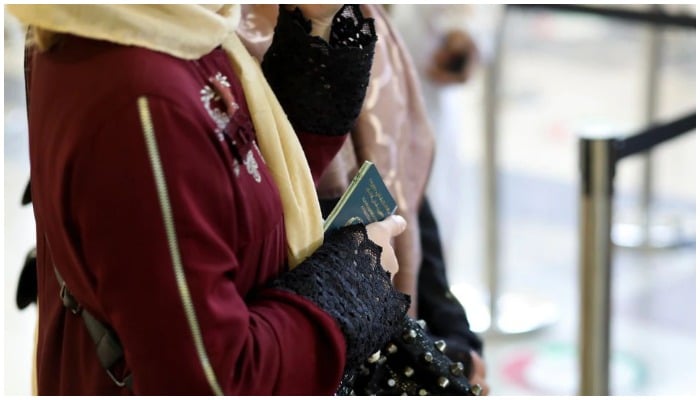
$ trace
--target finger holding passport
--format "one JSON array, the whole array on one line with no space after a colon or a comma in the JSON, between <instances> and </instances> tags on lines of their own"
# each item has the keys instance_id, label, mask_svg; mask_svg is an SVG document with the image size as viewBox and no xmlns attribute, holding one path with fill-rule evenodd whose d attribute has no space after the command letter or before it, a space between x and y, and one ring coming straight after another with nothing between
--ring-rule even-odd
<instances>
[{"instance_id":1,"label":"finger holding passport","mask_svg":"<svg viewBox=\"0 0 700 400\"><path fill-rule=\"evenodd\" d=\"M366 225L369 238L383 249L381 262L383 267L393 275L398 271L398 263L390 240L404 231L407 223L403 217L394 214L397 208L396 202L386 186L375 165L369 161L365 161L351 182L348 188L329 215L324 224L324 231L328 232L346 226L356 224L362 224Z\"/></svg>"}]
</instances>

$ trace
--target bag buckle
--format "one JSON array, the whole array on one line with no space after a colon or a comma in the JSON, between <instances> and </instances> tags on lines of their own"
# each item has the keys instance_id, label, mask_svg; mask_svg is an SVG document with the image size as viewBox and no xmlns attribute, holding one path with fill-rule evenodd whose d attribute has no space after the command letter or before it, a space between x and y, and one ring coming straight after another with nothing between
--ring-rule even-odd
<instances>
[{"instance_id":1,"label":"bag buckle","mask_svg":"<svg viewBox=\"0 0 700 400\"><path fill-rule=\"evenodd\" d=\"M81 305L79 304L71 294L66 285L64 281L61 285L60 294L62 301L64 306L70 310L73 314L78 315L81 313L82 309Z\"/></svg>"},{"instance_id":2,"label":"bag buckle","mask_svg":"<svg viewBox=\"0 0 700 400\"><path fill-rule=\"evenodd\" d=\"M131 374L126 376L122 381L118 380L114 375L110 369L105 369L106 372L109 377L113 382L116 385L121 388L123 387L127 387L131 388Z\"/></svg>"}]
</instances>

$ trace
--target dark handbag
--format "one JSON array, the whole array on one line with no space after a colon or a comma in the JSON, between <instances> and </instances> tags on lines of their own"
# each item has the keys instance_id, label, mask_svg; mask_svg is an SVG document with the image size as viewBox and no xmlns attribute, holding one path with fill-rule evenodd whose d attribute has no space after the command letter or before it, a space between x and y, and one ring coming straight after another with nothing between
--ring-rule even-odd
<instances>
[{"instance_id":1,"label":"dark handbag","mask_svg":"<svg viewBox=\"0 0 700 400\"><path fill-rule=\"evenodd\" d=\"M453 362L444 353L446 345L444 341L433 341L425 331L424 322L405 317L401 334L394 337L381 349L368 358L358 369L346 372L336 395L479 395L482 388L478 385L471 385L466 378L464 365L460 362Z\"/></svg>"}]
</instances>

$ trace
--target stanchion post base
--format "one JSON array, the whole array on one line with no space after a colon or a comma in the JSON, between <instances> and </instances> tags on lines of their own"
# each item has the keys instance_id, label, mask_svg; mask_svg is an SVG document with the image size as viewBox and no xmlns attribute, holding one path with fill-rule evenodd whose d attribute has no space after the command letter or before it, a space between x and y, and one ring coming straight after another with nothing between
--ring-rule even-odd
<instances>
[{"instance_id":1,"label":"stanchion post base","mask_svg":"<svg viewBox=\"0 0 700 400\"><path fill-rule=\"evenodd\" d=\"M653 217L648 226L632 221L621 221L617 222L613 225L611 235L612 242L616 247L635 249L670 249L696 242L694 232L690 233L687 231L679 218L665 218Z\"/></svg>"},{"instance_id":2,"label":"stanchion post base","mask_svg":"<svg viewBox=\"0 0 700 400\"><path fill-rule=\"evenodd\" d=\"M499 297L496 304L497 317L493 318L489 310L488 297L479 295L479 291L468 285L458 284L451 287L451 291L463 306L467 314L471 330L477 333L489 336L499 336L531 333L552 325L559 320L559 311L557 306L551 301L524 293L506 292Z\"/></svg>"}]
</instances>

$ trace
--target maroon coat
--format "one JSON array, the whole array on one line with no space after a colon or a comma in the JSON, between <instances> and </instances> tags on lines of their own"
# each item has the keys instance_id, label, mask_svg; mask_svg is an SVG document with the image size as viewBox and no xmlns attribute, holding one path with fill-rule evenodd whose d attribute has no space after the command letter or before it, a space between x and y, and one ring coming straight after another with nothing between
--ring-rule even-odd
<instances>
[{"instance_id":1,"label":"maroon coat","mask_svg":"<svg viewBox=\"0 0 700 400\"><path fill-rule=\"evenodd\" d=\"M127 394L126 389L118 389L99 365L94 345L80 318L66 311L59 298L59 286L53 270L52 260L78 301L100 320L110 323L125 348L126 370L116 374L133 373L135 394L211 394L197 355L176 284L163 219L137 107L137 98L147 97L175 223L178 246L206 351L224 394L333 394L345 363L345 340L335 321L313 303L289 292L267 288L266 283L286 269L286 242L280 197L257 147L242 89L221 48L195 61L186 61L158 52L68 36L53 50L35 55L31 75L29 122L32 190L37 227L39 304L38 385L40 395L71 394ZM208 80L220 73L229 84L238 108L227 127L236 145L218 132L213 110L224 106L207 98ZM316 179L346 136L300 135ZM250 156L258 168L245 168Z\"/></svg>"}]
</instances>

